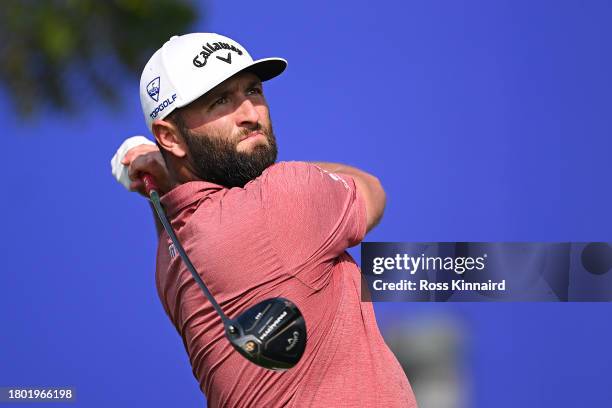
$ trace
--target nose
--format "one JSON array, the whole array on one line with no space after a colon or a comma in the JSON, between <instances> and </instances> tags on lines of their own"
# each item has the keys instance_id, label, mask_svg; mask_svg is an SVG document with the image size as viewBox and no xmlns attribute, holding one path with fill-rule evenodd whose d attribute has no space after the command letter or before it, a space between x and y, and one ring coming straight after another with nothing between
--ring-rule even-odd
<instances>
[{"instance_id":1,"label":"nose","mask_svg":"<svg viewBox=\"0 0 612 408\"><path fill-rule=\"evenodd\" d=\"M236 115L236 122L238 126L250 128L251 127L259 122L259 114L255 106L252 101L247 98L246 97L238 107L235 113Z\"/></svg>"}]
</instances>

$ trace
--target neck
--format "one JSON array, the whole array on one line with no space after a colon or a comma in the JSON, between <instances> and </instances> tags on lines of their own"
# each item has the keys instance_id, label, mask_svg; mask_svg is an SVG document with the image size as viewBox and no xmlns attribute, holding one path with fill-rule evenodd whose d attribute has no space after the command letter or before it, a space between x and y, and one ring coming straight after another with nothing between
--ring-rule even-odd
<instances>
[{"instance_id":1,"label":"neck","mask_svg":"<svg viewBox=\"0 0 612 408\"><path fill-rule=\"evenodd\" d=\"M185 161L180 161L172 160L172 164L168 166L169 175L174 185L175 186L186 183L192 181L199 181L202 179L196 175L189 164Z\"/></svg>"}]
</instances>

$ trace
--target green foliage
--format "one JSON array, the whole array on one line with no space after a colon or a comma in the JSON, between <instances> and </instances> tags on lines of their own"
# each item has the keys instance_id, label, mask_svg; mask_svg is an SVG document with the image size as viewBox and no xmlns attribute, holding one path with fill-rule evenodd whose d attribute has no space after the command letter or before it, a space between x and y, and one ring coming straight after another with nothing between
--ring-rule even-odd
<instances>
[{"instance_id":1,"label":"green foliage","mask_svg":"<svg viewBox=\"0 0 612 408\"><path fill-rule=\"evenodd\" d=\"M75 100L74 94L79 93L79 85L86 86L93 96L98 96L110 103L116 101L117 91L112 85L117 82L117 78L126 74L139 75L147 60L155 50L173 35L187 32L198 16L193 3L186 0L4 0L0 9L0 59L0 85L6 90L18 112L24 115L31 114L45 104L61 110L71 110L84 101Z\"/></svg>"}]
</instances>

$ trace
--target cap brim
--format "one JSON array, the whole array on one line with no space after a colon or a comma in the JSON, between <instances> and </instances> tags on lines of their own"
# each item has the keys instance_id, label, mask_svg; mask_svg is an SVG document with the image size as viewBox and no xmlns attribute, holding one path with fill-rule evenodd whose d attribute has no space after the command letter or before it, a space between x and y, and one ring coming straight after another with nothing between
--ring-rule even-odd
<instances>
[{"instance_id":1,"label":"cap brim","mask_svg":"<svg viewBox=\"0 0 612 408\"><path fill-rule=\"evenodd\" d=\"M266 58L255 61L251 64L235 72L229 74L219 80L216 86L236 75L243 72L251 72L258 76L262 82L273 78L281 74L287 68L287 60L280 58ZM174 108L164 112L166 112L163 116L161 115L157 118L162 119L170 114L174 109L183 107L188 105L197 99L211 91L209 90L204 93L196 95L181 102L176 104Z\"/></svg>"},{"instance_id":2,"label":"cap brim","mask_svg":"<svg viewBox=\"0 0 612 408\"><path fill-rule=\"evenodd\" d=\"M261 81L266 81L275 77L279 75L286 69L287 65L287 61L281 58L266 58L255 61L249 66L239 71L240 72L252 72L258 76Z\"/></svg>"}]
</instances>

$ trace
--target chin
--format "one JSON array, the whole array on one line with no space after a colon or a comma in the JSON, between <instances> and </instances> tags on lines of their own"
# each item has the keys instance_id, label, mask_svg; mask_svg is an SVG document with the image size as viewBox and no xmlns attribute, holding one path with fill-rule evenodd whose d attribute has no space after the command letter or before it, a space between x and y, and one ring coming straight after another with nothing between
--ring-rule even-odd
<instances>
[{"instance_id":1,"label":"chin","mask_svg":"<svg viewBox=\"0 0 612 408\"><path fill-rule=\"evenodd\" d=\"M250 143L242 145L239 144L237 147L237 152L244 153L253 153L255 150L260 149L265 149L269 148L269 143L265 140L261 140L263 141L258 141L254 143Z\"/></svg>"}]
</instances>

